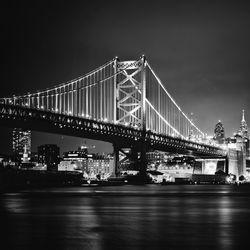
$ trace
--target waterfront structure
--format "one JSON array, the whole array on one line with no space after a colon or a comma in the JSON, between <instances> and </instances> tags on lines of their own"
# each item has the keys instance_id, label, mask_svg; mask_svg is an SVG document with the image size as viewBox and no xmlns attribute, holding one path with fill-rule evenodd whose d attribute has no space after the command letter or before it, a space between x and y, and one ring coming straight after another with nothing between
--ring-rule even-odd
<instances>
[{"instance_id":1,"label":"waterfront structure","mask_svg":"<svg viewBox=\"0 0 250 250\"><path fill-rule=\"evenodd\" d=\"M77 151L73 151L65 152L63 155L63 159L58 166L58 171L72 171L87 172L88 170L88 150L84 147L80 147Z\"/></svg>"},{"instance_id":2,"label":"waterfront structure","mask_svg":"<svg viewBox=\"0 0 250 250\"><path fill-rule=\"evenodd\" d=\"M12 134L12 145L14 156L16 160L16 161L20 162L26 147L26 152L29 156L31 153L31 131L29 130L25 130L21 128L14 128Z\"/></svg>"},{"instance_id":3,"label":"waterfront structure","mask_svg":"<svg viewBox=\"0 0 250 250\"><path fill-rule=\"evenodd\" d=\"M60 163L58 165L58 171L74 171L81 172L82 174L83 170L83 167L80 161L68 161L62 160L64 161L60 161Z\"/></svg>"},{"instance_id":4,"label":"waterfront structure","mask_svg":"<svg viewBox=\"0 0 250 250\"><path fill-rule=\"evenodd\" d=\"M48 170L51 169L57 169L57 165L59 164L60 160L60 149L57 145L53 144L44 144L46 145L42 145L38 146L38 163L44 164L47 165Z\"/></svg>"},{"instance_id":5,"label":"waterfront structure","mask_svg":"<svg viewBox=\"0 0 250 250\"><path fill-rule=\"evenodd\" d=\"M95 179L97 175L104 176L109 176L114 175L114 160L112 155L110 154L105 155L105 154L99 155L101 154L92 154L88 153L88 151L86 147L79 147L77 151L73 151L65 152L63 155L63 159L58 166L58 171L76 171L84 173L86 175L91 176Z\"/></svg>"},{"instance_id":6,"label":"waterfront structure","mask_svg":"<svg viewBox=\"0 0 250 250\"><path fill-rule=\"evenodd\" d=\"M193 165L189 164L188 165L185 161L184 163L169 164L163 163L158 166L157 171L158 171L164 174L163 177L164 178L169 181L173 181L177 178L182 178L187 179L185 178L190 178L193 173Z\"/></svg>"},{"instance_id":7,"label":"waterfront structure","mask_svg":"<svg viewBox=\"0 0 250 250\"><path fill-rule=\"evenodd\" d=\"M88 161L88 172L90 176L94 176L99 175L101 179L102 177L105 178L105 176L111 176L115 174L114 161L113 157L110 155L103 155L93 154L91 157L89 154Z\"/></svg>"},{"instance_id":8,"label":"waterfront structure","mask_svg":"<svg viewBox=\"0 0 250 250\"><path fill-rule=\"evenodd\" d=\"M15 167L16 165L15 160L14 162L13 156L1 155L0 156L0 167Z\"/></svg>"}]
</instances>

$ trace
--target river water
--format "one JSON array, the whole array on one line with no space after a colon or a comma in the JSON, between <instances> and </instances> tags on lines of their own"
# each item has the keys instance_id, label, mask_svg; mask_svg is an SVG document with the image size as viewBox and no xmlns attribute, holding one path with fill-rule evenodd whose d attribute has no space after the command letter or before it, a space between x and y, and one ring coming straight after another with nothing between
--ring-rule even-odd
<instances>
[{"instance_id":1,"label":"river water","mask_svg":"<svg viewBox=\"0 0 250 250\"><path fill-rule=\"evenodd\" d=\"M104 249L204 249L241 249L245 246L250 244L250 188L238 187L227 185L150 185L134 186L127 185L115 187L80 187L54 188L31 190L27 190L17 193L3 193L0 198L1 239L1 249L89 249L99 250Z\"/></svg>"}]
</instances>

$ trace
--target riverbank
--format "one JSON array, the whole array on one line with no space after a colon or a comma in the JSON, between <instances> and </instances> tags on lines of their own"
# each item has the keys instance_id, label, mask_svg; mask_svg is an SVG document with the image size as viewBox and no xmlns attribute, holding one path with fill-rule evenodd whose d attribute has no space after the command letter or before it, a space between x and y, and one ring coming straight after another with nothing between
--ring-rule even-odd
<instances>
[{"instance_id":1,"label":"riverbank","mask_svg":"<svg viewBox=\"0 0 250 250\"><path fill-rule=\"evenodd\" d=\"M148 184L157 185L167 186L196 185L200 186L205 185L230 185L223 182L214 182L206 183L208 182L200 183L185 179L172 182L152 183L152 180L146 176L136 175L138 176L133 176L113 177L106 180L87 180L83 178L82 174L77 172L61 171L54 171L56 172L47 171L21 170L17 169L5 169L0 171L0 193L9 192L16 192L29 189L38 189L58 187L79 187L83 188L92 187L106 187L110 186L139 185L144 185ZM246 183L237 183L233 185L237 188L238 187L248 189L250 186L250 184Z\"/></svg>"}]
</instances>

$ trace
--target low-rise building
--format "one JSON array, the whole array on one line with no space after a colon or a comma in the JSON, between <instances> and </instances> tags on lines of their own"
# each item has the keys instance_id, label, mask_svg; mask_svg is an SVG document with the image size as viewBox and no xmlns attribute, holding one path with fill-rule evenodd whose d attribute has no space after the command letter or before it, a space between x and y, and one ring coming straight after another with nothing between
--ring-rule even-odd
<instances>
[{"instance_id":1,"label":"low-rise building","mask_svg":"<svg viewBox=\"0 0 250 250\"><path fill-rule=\"evenodd\" d=\"M38 163L40 163L46 165L48 169L57 169L57 165L59 164L60 160L60 149L57 145L53 144L46 144L38 147Z\"/></svg>"},{"instance_id":2,"label":"low-rise building","mask_svg":"<svg viewBox=\"0 0 250 250\"><path fill-rule=\"evenodd\" d=\"M58 166L58 171L76 171L81 172L86 176L91 176L92 178L96 178L97 174L99 177L109 176L113 175L115 170L114 167L114 162L113 157L112 155L108 155L90 154L85 151L79 150L77 151L73 151L65 152L63 158L63 159Z\"/></svg>"}]
</instances>

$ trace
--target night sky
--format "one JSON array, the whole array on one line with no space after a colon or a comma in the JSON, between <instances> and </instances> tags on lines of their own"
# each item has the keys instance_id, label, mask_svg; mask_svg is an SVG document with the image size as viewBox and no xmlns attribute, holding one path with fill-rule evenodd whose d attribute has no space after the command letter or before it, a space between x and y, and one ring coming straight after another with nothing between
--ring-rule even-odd
<instances>
[{"instance_id":1,"label":"night sky","mask_svg":"<svg viewBox=\"0 0 250 250\"><path fill-rule=\"evenodd\" d=\"M14 94L20 94L46 88L72 79L82 75L117 56L122 60L136 60L144 53L151 65L176 101L189 116L192 112L194 121L202 131L212 135L216 122L220 119L224 124L226 136L230 136L239 129L242 109L246 109L246 121L250 126L250 99L249 95L250 63L250 5L236 1L127 1L85 1L80 3L64 4L60 3L54 4L26 5L22 3L13 6L2 5L0 10L1 28L1 97ZM38 145L45 143L57 143L61 148L61 152L75 149L86 141L88 145L96 145L95 151L104 152L111 152L113 148L109 144L77 138L39 133L34 131L32 138L32 148L34 152ZM0 153L9 153L11 148L11 129L2 128L0 134L1 139L0 148Z\"/></svg>"}]
</instances>

